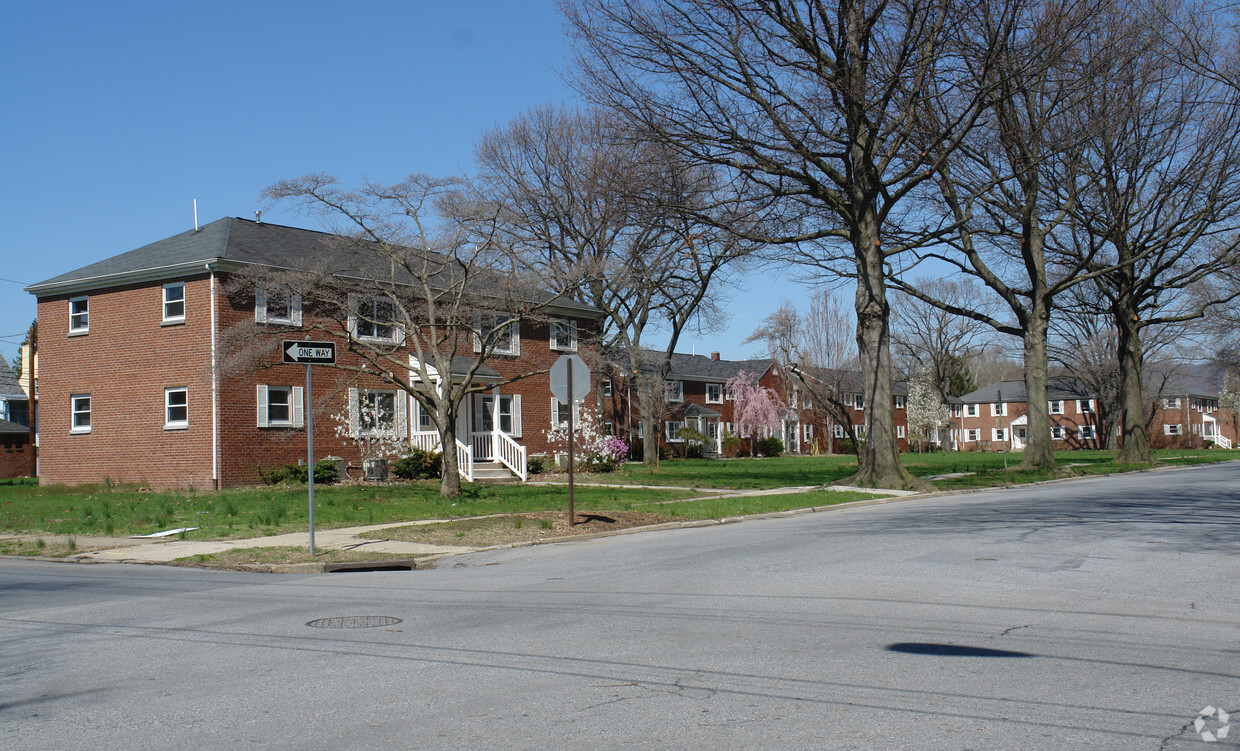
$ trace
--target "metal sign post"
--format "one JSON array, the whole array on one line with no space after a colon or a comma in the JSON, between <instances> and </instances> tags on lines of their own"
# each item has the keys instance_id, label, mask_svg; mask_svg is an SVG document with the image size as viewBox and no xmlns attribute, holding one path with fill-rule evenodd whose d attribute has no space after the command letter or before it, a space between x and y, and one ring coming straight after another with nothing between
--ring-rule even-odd
<instances>
[{"instance_id":1,"label":"metal sign post","mask_svg":"<svg viewBox=\"0 0 1240 751\"><path fill-rule=\"evenodd\" d=\"M569 526L575 525L574 470L575 459L574 408L575 404L582 402L589 390L590 372L582 359L576 355L562 355L550 369L550 385L553 395L560 401L569 404L568 427Z\"/></svg>"},{"instance_id":2,"label":"metal sign post","mask_svg":"<svg viewBox=\"0 0 1240 751\"><path fill-rule=\"evenodd\" d=\"M1010 438L1008 434L1010 427L1006 426L1003 421L1004 413L1001 391L997 390L996 395L998 406L1000 421L1004 438L1002 445L1005 474L1005 484L1010 484L1010 476L1008 468L1007 446Z\"/></svg>"},{"instance_id":3,"label":"metal sign post","mask_svg":"<svg viewBox=\"0 0 1240 751\"><path fill-rule=\"evenodd\" d=\"M308 503L309 549L312 556L316 555L315 536L315 528L314 475L315 471L313 437L312 364L335 364L335 343L291 340L284 340L282 344L283 358L284 363L304 363L306 368L306 383L303 406L307 435Z\"/></svg>"}]
</instances>

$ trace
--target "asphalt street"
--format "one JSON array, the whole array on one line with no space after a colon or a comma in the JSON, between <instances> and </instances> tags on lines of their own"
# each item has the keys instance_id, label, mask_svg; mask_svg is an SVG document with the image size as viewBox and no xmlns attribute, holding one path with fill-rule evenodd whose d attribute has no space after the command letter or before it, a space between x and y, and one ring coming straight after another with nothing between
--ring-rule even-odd
<instances>
[{"instance_id":1,"label":"asphalt street","mask_svg":"<svg viewBox=\"0 0 1240 751\"><path fill-rule=\"evenodd\" d=\"M663 748L878 749L1200 749L1237 747L1240 733L1207 744L1227 728L1218 712L1194 725L1203 709L1240 710L1240 463L903 501L799 516L456 556L428 571L304 575L245 574L150 566L0 560L0 749L102 748L151 749Z\"/></svg>"}]
</instances>

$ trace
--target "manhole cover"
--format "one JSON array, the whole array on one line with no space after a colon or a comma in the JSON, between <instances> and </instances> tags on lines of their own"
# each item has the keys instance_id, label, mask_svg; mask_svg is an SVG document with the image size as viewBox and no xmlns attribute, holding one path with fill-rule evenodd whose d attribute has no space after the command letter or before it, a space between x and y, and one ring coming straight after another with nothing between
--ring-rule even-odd
<instances>
[{"instance_id":1,"label":"manhole cover","mask_svg":"<svg viewBox=\"0 0 1240 751\"><path fill-rule=\"evenodd\" d=\"M400 618L388 616L344 616L318 619L307 622L307 626L315 628L334 629L349 629L370 628L394 625L401 622Z\"/></svg>"}]
</instances>

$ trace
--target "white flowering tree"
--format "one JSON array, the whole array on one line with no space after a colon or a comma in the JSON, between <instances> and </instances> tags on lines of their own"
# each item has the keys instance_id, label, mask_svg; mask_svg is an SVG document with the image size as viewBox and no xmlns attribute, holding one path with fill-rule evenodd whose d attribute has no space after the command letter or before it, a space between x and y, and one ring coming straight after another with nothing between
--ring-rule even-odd
<instances>
[{"instance_id":1,"label":"white flowering tree","mask_svg":"<svg viewBox=\"0 0 1240 751\"><path fill-rule=\"evenodd\" d=\"M1225 375L1223 387L1219 394L1220 417L1230 422L1233 434L1240 438L1240 375L1230 372Z\"/></svg>"},{"instance_id":2,"label":"white flowering tree","mask_svg":"<svg viewBox=\"0 0 1240 751\"><path fill-rule=\"evenodd\" d=\"M949 418L949 410L942 400L935 382L934 374L929 370L923 368L916 373L910 383L906 403L906 412L909 429L911 433L910 438L916 437L920 441L923 452L931 435L948 424Z\"/></svg>"}]
</instances>

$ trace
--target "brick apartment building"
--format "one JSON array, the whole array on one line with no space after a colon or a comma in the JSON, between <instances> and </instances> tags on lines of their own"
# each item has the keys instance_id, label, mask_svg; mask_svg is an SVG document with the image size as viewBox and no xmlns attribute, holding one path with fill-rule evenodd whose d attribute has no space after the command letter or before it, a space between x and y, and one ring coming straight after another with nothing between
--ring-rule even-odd
<instances>
[{"instance_id":1,"label":"brick apartment building","mask_svg":"<svg viewBox=\"0 0 1240 751\"><path fill-rule=\"evenodd\" d=\"M32 477L35 473L35 452L31 422L30 399L21 387L17 377L3 357L0 357L0 478Z\"/></svg>"},{"instance_id":2,"label":"brick apartment building","mask_svg":"<svg viewBox=\"0 0 1240 751\"><path fill-rule=\"evenodd\" d=\"M774 434L783 441L785 452L797 454L834 453L839 442L852 435L865 439L864 398L860 373L849 371L832 371L811 377L820 393L830 393L839 407L828 409L816 402L797 376L787 372L774 359L723 360L717 351L707 355L673 353L665 384L665 414L659 427L661 444L668 447L681 444L677 434L681 428L689 427L710 438L707 453L724 453L723 437L738 434L735 416L735 403L725 384L743 371L757 378L759 385L774 391L784 408L780 429ZM620 368L603 385L604 418L614 432L629 441L630 445L639 445L644 427L637 398ZM908 449L905 407L906 391L901 383L895 390L894 404L899 448L903 451ZM847 426L840 420L843 416L849 421Z\"/></svg>"},{"instance_id":3,"label":"brick apartment building","mask_svg":"<svg viewBox=\"0 0 1240 751\"><path fill-rule=\"evenodd\" d=\"M1010 450L1023 451L1027 440L1027 397L1023 380L1011 380L988 385L953 399L951 404L953 448L966 451ZM1050 416L1052 437L1055 449L1099 448L1104 435L1097 410L1097 400L1073 378L1051 378L1048 387L1048 409Z\"/></svg>"},{"instance_id":4,"label":"brick apartment building","mask_svg":"<svg viewBox=\"0 0 1240 751\"><path fill-rule=\"evenodd\" d=\"M40 378L40 482L78 484L107 480L171 487L217 488L259 483L260 471L305 459L304 365L282 363L276 339L302 339L317 311L302 311L298 296L269 294L259 285L242 283L255 268L297 268L335 260L343 238L325 233L234 218L226 218L27 287L38 299ZM508 469L522 476L526 454L549 452L546 433L564 410L553 400L546 372L500 386L495 384L548 369L563 352L577 352L594 367L593 334L600 314L588 305L548 296L542 300L547 317L510 319L503 342L473 375L478 389L457 424L458 436L477 462L500 459L500 443L519 446L521 458ZM415 400L385 381L382 374L360 375L329 367L316 367L313 376L315 456L342 456L350 466L361 462L356 438L366 432L364 413L412 444L436 447L438 434ZM402 330L377 302L349 297L349 336L389 339L395 352L410 351ZM271 330L267 360L247 369L229 369L228 333L240 326ZM338 363L347 367L363 364L338 340ZM462 356L453 360L454 380L474 358L458 342Z\"/></svg>"}]
</instances>

